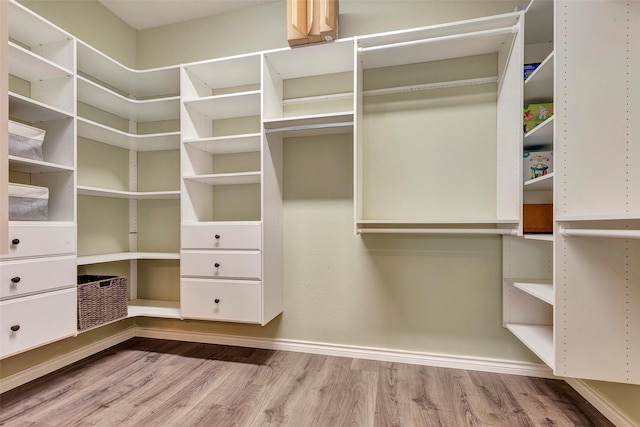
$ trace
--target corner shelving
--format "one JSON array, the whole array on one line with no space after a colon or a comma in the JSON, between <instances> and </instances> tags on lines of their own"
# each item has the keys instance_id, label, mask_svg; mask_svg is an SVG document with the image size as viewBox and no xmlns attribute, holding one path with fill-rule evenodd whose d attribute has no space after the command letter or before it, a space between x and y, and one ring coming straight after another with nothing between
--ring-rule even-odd
<instances>
[{"instance_id":1,"label":"corner shelving","mask_svg":"<svg viewBox=\"0 0 640 427\"><path fill-rule=\"evenodd\" d=\"M508 323L504 326L510 331L546 364L552 368L554 367L554 363L555 351L553 343L553 327L546 325L536 325L524 324Z\"/></svg>"},{"instance_id":2,"label":"corner shelving","mask_svg":"<svg viewBox=\"0 0 640 427\"><path fill-rule=\"evenodd\" d=\"M178 276L180 254L178 246L179 226L178 218L180 194L178 174L180 137L179 124L179 66L143 70L134 70L122 65L83 42L78 42L78 125L78 149L80 157L78 195L81 199L79 214L81 227L79 267L97 274L118 270L118 263L128 263L130 311L142 315L178 318L179 293L175 283L171 284L171 274L151 275L147 271L173 271L175 282ZM95 229L95 218L102 218L108 212L108 216L121 219L118 224L111 224L109 244L97 245L92 241L108 238L103 232ZM162 288L173 288L173 301L165 301L168 292L155 290L158 285ZM153 283L161 279L162 284ZM138 298L143 294L149 298Z\"/></svg>"}]
</instances>

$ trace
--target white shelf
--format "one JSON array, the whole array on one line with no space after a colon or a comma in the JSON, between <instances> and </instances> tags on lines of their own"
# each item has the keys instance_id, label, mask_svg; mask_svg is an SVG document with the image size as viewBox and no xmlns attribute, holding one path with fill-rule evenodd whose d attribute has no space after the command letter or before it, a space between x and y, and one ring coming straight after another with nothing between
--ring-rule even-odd
<instances>
[{"instance_id":1,"label":"white shelf","mask_svg":"<svg viewBox=\"0 0 640 427\"><path fill-rule=\"evenodd\" d=\"M524 146L525 150L531 148L547 145L545 146L552 145L554 140L554 118L552 115L542 123L531 130L524 135Z\"/></svg>"},{"instance_id":2,"label":"white shelf","mask_svg":"<svg viewBox=\"0 0 640 427\"><path fill-rule=\"evenodd\" d=\"M8 52L9 60L9 74L30 82L35 82L43 80L51 80L66 77L71 77L73 72L64 68L57 64L17 45L12 42L8 43L9 48Z\"/></svg>"},{"instance_id":3,"label":"white shelf","mask_svg":"<svg viewBox=\"0 0 640 427\"><path fill-rule=\"evenodd\" d=\"M526 239L532 240L536 240L553 242L554 240L554 235L552 234L525 234L523 237Z\"/></svg>"},{"instance_id":4,"label":"white shelf","mask_svg":"<svg viewBox=\"0 0 640 427\"><path fill-rule=\"evenodd\" d=\"M119 94L95 83L83 77L77 76L78 94L78 101L95 107L127 119L139 122L147 122L167 120L174 120L179 118L179 96L174 96L145 100L137 100L126 98Z\"/></svg>"},{"instance_id":5,"label":"white shelf","mask_svg":"<svg viewBox=\"0 0 640 427\"><path fill-rule=\"evenodd\" d=\"M252 116L260 115L261 90L254 90L245 92L212 96L188 100L184 100L184 105L189 109L193 109L211 120L215 120L239 117Z\"/></svg>"},{"instance_id":6,"label":"white shelf","mask_svg":"<svg viewBox=\"0 0 640 427\"><path fill-rule=\"evenodd\" d=\"M524 82L524 104L553 102L554 84L554 53L552 52Z\"/></svg>"},{"instance_id":7,"label":"white shelf","mask_svg":"<svg viewBox=\"0 0 640 427\"><path fill-rule=\"evenodd\" d=\"M7 21L9 33L9 37L22 43L29 46L33 46L48 45L64 41L70 41L72 36L57 27L46 21L27 8L14 1L8 1L8 15L11 17Z\"/></svg>"},{"instance_id":8,"label":"white shelf","mask_svg":"<svg viewBox=\"0 0 640 427\"><path fill-rule=\"evenodd\" d=\"M554 354L553 331L553 327L545 325L535 325L508 323L504 326L509 330L544 362L553 369L554 367Z\"/></svg>"},{"instance_id":9,"label":"white shelf","mask_svg":"<svg viewBox=\"0 0 640 427\"><path fill-rule=\"evenodd\" d=\"M142 252L121 252L119 253L114 253L94 255L84 256L78 256L77 261L77 265L88 265L102 263L122 261L133 260L180 260L180 253Z\"/></svg>"},{"instance_id":10,"label":"white shelf","mask_svg":"<svg viewBox=\"0 0 640 427\"><path fill-rule=\"evenodd\" d=\"M9 92L9 102L10 116L29 123L34 123L69 118L73 117L73 113L54 107L44 103L15 93Z\"/></svg>"},{"instance_id":11,"label":"white shelf","mask_svg":"<svg viewBox=\"0 0 640 427\"><path fill-rule=\"evenodd\" d=\"M556 216L556 220L560 222L567 221L565 222L570 222L574 221L578 222L585 221L613 221L640 220L640 212L630 212L625 214L621 214L617 213L609 215L583 215L579 216L571 215L560 215Z\"/></svg>"},{"instance_id":12,"label":"white shelf","mask_svg":"<svg viewBox=\"0 0 640 427\"><path fill-rule=\"evenodd\" d=\"M261 172L245 172L241 173L210 174L204 175L184 176L183 179L190 181L198 182L210 185L227 185L250 184L255 184L260 183L261 177Z\"/></svg>"},{"instance_id":13,"label":"white shelf","mask_svg":"<svg viewBox=\"0 0 640 427\"><path fill-rule=\"evenodd\" d=\"M515 287L553 306L555 301L554 290L552 280L533 279L504 279L509 283Z\"/></svg>"},{"instance_id":14,"label":"white shelf","mask_svg":"<svg viewBox=\"0 0 640 427\"><path fill-rule=\"evenodd\" d=\"M78 60L78 70L83 73L122 91L136 98L158 97L178 94L180 89L179 84L179 66L164 67L144 70L134 70L123 65L85 43L78 40L77 48Z\"/></svg>"},{"instance_id":15,"label":"white shelf","mask_svg":"<svg viewBox=\"0 0 640 427\"><path fill-rule=\"evenodd\" d=\"M492 17L482 18L425 27L408 31L397 31L370 36L365 36L358 39L361 50L361 59L365 69L426 62L498 52L503 45L513 37L513 29L521 13L511 13Z\"/></svg>"},{"instance_id":16,"label":"white shelf","mask_svg":"<svg viewBox=\"0 0 640 427\"><path fill-rule=\"evenodd\" d=\"M180 199L180 191L165 191L143 192L136 192L115 190L77 185L78 195L87 196L128 199L137 200L162 199Z\"/></svg>"},{"instance_id":17,"label":"white shelf","mask_svg":"<svg viewBox=\"0 0 640 427\"><path fill-rule=\"evenodd\" d=\"M338 40L330 44L309 45L301 49L299 48L294 49L288 48L264 53L265 60L279 80L287 80L297 78L332 74L353 71L354 67L354 51L353 40Z\"/></svg>"},{"instance_id":18,"label":"white shelf","mask_svg":"<svg viewBox=\"0 0 640 427\"><path fill-rule=\"evenodd\" d=\"M553 180L554 174L553 172L546 175L530 180L524 181L524 191L548 191L553 190Z\"/></svg>"},{"instance_id":19,"label":"white shelf","mask_svg":"<svg viewBox=\"0 0 640 427\"><path fill-rule=\"evenodd\" d=\"M520 221L516 219L510 220L495 220L491 219L481 220L450 220L428 221L414 221L392 220L380 220L363 219L355 221L357 225L396 225L419 226L424 226L444 224L472 225L475 224L516 224Z\"/></svg>"},{"instance_id":20,"label":"white shelf","mask_svg":"<svg viewBox=\"0 0 640 427\"><path fill-rule=\"evenodd\" d=\"M214 155L219 154L244 153L247 152L259 152L261 148L261 133L253 133L251 134L235 135L231 136L203 138L197 139L185 140L184 144L191 146L200 150Z\"/></svg>"},{"instance_id":21,"label":"white shelf","mask_svg":"<svg viewBox=\"0 0 640 427\"><path fill-rule=\"evenodd\" d=\"M122 148L137 151L150 151L173 150L179 148L180 132L172 132L153 134L132 134L120 131L78 116L77 122L78 136Z\"/></svg>"},{"instance_id":22,"label":"white shelf","mask_svg":"<svg viewBox=\"0 0 640 427\"><path fill-rule=\"evenodd\" d=\"M314 115L289 117L265 120L264 125L267 134L274 133L280 134L285 137L291 137L321 135L349 133L353 131L353 124L354 116L353 112L340 112L336 113Z\"/></svg>"},{"instance_id":23,"label":"white shelf","mask_svg":"<svg viewBox=\"0 0 640 427\"><path fill-rule=\"evenodd\" d=\"M8 155L10 170L19 172L30 173L59 172L73 172L74 170L73 166L69 166L48 162L23 158L16 156Z\"/></svg>"},{"instance_id":24,"label":"white shelf","mask_svg":"<svg viewBox=\"0 0 640 427\"><path fill-rule=\"evenodd\" d=\"M170 318L181 319L181 314L179 302L155 300L136 299L128 302L128 318L146 316L151 317Z\"/></svg>"},{"instance_id":25,"label":"white shelf","mask_svg":"<svg viewBox=\"0 0 640 427\"><path fill-rule=\"evenodd\" d=\"M528 5L526 10L525 43L530 44L548 43L553 41L554 27L554 5L553 1L547 0L532 0Z\"/></svg>"},{"instance_id":26,"label":"white shelf","mask_svg":"<svg viewBox=\"0 0 640 427\"><path fill-rule=\"evenodd\" d=\"M215 89L235 87L253 84L259 84L261 79L260 72L260 54L249 54L220 59L211 61L204 61L192 63L184 65L184 68L187 73L187 78L195 77L207 86L213 90Z\"/></svg>"}]
</instances>

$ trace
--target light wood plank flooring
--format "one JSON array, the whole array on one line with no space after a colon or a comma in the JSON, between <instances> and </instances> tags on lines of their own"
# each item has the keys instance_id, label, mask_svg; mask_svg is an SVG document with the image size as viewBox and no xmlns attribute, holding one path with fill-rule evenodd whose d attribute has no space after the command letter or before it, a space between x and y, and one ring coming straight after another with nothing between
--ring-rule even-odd
<instances>
[{"instance_id":1,"label":"light wood plank flooring","mask_svg":"<svg viewBox=\"0 0 640 427\"><path fill-rule=\"evenodd\" d=\"M260 426L330 427L343 426L399 426L404 427L447 426L612 426L607 420L563 381L469 371L287 352L139 338L135 338L27 384L0 395L0 425L11 426Z\"/></svg>"}]
</instances>

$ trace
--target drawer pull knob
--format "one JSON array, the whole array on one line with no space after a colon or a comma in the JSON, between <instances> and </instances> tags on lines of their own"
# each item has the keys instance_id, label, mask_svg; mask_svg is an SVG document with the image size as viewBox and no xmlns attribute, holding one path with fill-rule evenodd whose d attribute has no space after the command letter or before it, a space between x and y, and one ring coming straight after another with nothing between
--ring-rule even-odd
<instances>
[{"instance_id":1,"label":"drawer pull knob","mask_svg":"<svg viewBox=\"0 0 640 427\"><path fill-rule=\"evenodd\" d=\"M216 240L220 239L221 236L218 234L217 234L214 236Z\"/></svg>"},{"instance_id":2,"label":"drawer pull knob","mask_svg":"<svg viewBox=\"0 0 640 427\"><path fill-rule=\"evenodd\" d=\"M220 299L215 298L217 299L214 300L215 304L216 304L220 303Z\"/></svg>"},{"instance_id":3,"label":"drawer pull knob","mask_svg":"<svg viewBox=\"0 0 640 427\"><path fill-rule=\"evenodd\" d=\"M11 243L13 246L14 244L14 246L19 244L20 242L20 240L16 238L17 239L13 239Z\"/></svg>"},{"instance_id":4,"label":"drawer pull knob","mask_svg":"<svg viewBox=\"0 0 640 427\"><path fill-rule=\"evenodd\" d=\"M214 265L217 269L218 267L219 269L220 265L219 263L215 263Z\"/></svg>"},{"instance_id":5,"label":"drawer pull knob","mask_svg":"<svg viewBox=\"0 0 640 427\"><path fill-rule=\"evenodd\" d=\"M14 325L10 327L11 331L16 332L20 329L20 325Z\"/></svg>"},{"instance_id":6,"label":"drawer pull knob","mask_svg":"<svg viewBox=\"0 0 640 427\"><path fill-rule=\"evenodd\" d=\"M11 282L15 284L19 283L21 280L21 278L17 276L12 278L11 277Z\"/></svg>"}]
</instances>

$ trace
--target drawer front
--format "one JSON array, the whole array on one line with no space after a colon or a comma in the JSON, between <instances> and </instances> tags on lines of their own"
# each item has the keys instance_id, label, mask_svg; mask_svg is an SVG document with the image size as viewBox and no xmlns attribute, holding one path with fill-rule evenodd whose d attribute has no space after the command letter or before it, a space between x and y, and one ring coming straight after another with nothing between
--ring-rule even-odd
<instances>
[{"instance_id":1,"label":"drawer front","mask_svg":"<svg viewBox=\"0 0 640 427\"><path fill-rule=\"evenodd\" d=\"M181 231L181 244L183 249L261 249L261 224L257 223L255 224L237 224L203 225L183 225Z\"/></svg>"},{"instance_id":2,"label":"drawer front","mask_svg":"<svg viewBox=\"0 0 640 427\"><path fill-rule=\"evenodd\" d=\"M52 223L50 224L10 224L8 228L9 234L9 249L6 258L13 258L33 256L42 256L60 254L76 254L76 226L73 224L60 224Z\"/></svg>"},{"instance_id":3,"label":"drawer front","mask_svg":"<svg viewBox=\"0 0 640 427\"><path fill-rule=\"evenodd\" d=\"M257 281L223 281L196 279L182 279L181 284L181 313L184 318L255 323L261 323L261 283Z\"/></svg>"},{"instance_id":4,"label":"drawer front","mask_svg":"<svg viewBox=\"0 0 640 427\"><path fill-rule=\"evenodd\" d=\"M6 357L66 337L75 335L77 331L77 290L73 288L43 294L8 300L0 302L0 357Z\"/></svg>"},{"instance_id":5,"label":"drawer front","mask_svg":"<svg viewBox=\"0 0 640 427\"><path fill-rule=\"evenodd\" d=\"M199 252L183 251L181 254L181 276L192 276L216 278L240 278L261 279L261 253L258 251L205 251Z\"/></svg>"},{"instance_id":6,"label":"drawer front","mask_svg":"<svg viewBox=\"0 0 640 427\"><path fill-rule=\"evenodd\" d=\"M0 271L0 299L23 296L26 295L64 287L75 286L76 282L76 257L59 257L55 258L8 261L2 263Z\"/></svg>"}]
</instances>

